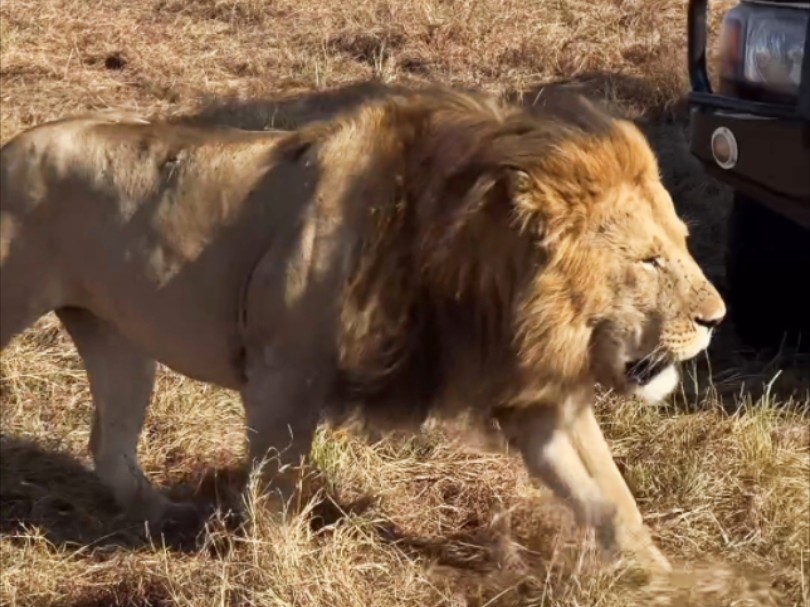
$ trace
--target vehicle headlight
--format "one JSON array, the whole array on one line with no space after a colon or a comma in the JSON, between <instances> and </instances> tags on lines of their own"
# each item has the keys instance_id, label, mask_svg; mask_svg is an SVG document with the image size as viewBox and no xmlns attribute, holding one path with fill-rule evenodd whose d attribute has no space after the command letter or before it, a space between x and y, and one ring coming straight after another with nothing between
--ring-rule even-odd
<instances>
[{"instance_id":1,"label":"vehicle headlight","mask_svg":"<svg viewBox=\"0 0 810 607\"><path fill-rule=\"evenodd\" d=\"M802 71L808 16L806 11L802 11L793 19L775 17L773 13L760 16L752 13L747 24L744 49L743 78L749 82L788 93L798 92Z\"/></svg>"},{"instance_id":2,"label":"vehicle headlight","mask_svg":"<svg viewBox=\"0 0 810 607\"><path fill-rule=\"evenodd\" d=\"M742 2L725 14L720 35L720 93L745 96L752 94L739 86L743 85L793 98L798 94L803 74L803 64L810 11L805 8L748 2Z\"/></svg>"}]
</instances>

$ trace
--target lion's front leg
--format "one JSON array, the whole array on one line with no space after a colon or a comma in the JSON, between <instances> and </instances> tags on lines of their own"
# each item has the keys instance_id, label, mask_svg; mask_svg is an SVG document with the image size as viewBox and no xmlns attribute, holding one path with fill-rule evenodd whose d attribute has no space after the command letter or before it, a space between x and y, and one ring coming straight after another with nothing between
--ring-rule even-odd
<instances>
[{"instance_id":1,"label":"lion's front leg","mask_svg":"<svg viewBox=\"0 0 810 607\"><path fill-rule=\"evenodd\" d=\"M616 465L609 448L591 407L584 407L572 422L571 431L576 448L588 470L603 494L617 509L617 542L620 549L635 556L645 566L649 569L668 571L672 569L666 557L655 544L648 529L644 524L635 499Z\"/></svg>"},{"instance_id":2,"label":"lion's front leg","mask_svg":"<svg viewBox=\"0 0 810 607\"><path fill-rule=\"evenodd\" d=\"M268 350L262 360L249 366L248 380L241 393L245 410L249 449L249 462L251 466L262 465L259 477L261 494L270 492L287 506L295 493L297 482L297 468L309 454L313 438L323 409L328 387L328 378L323 368L318 369L293 358L282 361L281 356L276 356L277 352Z\"/></svg>"},{"instance_id":3,"label":"lion's front leg","mask_svg":"<svg viewBox=\"0 0 810 607\"><path fill-rule=\"evenodd\" d=\"M502 422L503 429L510 442L518 448L530 473L537 477L572 508L578 523L595 529L603 547L612 551L615 547L615 537L614 516L617 508L606 499L599 487L586 468L571 439L570 434L560 421L560 411L553 407L539 407L512 414Z\"/></svg>"}]
</instances>

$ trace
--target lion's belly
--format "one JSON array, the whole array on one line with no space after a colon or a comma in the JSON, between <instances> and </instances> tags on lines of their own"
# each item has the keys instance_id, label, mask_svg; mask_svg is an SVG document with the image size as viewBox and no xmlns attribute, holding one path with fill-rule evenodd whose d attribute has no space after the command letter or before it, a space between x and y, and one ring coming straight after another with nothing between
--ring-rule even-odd
<instances>
[{"instance_id":1,"label":"lion's belly","mask_svg":"<svg viewBox=\"0 0 810 607\"><path fill-rule=\"evenodd\" d=\"M163 337L157 338L153 335L145 335L139 331L136 324L133 331L125 327L122 332L139 345L155 359L175 371L189 378L233 389L239 389L244 381L240 359L240 349L226 334L208 329L201 324L199 329L205 332L173 329Z\"/></svg>"},{"instance_id":2,"label":"lion's belly","mask_svg":"<svg viewBox=\"0 0 810 607\"><path fill-rule=\"evenodd\" d=\"M187 321L182 329L175 327L161 337L154 335L142 335L136 324L133 331L124 330L128 336L146 350L157 360L173 370L190 378L233 389L239 389L243 382L241 351L235 332L230 332L220 327L215 328L200 318L199 322Z\"/></svg>"},{"instance_id":3,"label":"lion's belly","mask_svg":"<svg viewBox=\"0 0 810 607\"><path fill-rule=\"evenodd\" d=\"M119 319L120 330L157 360L177 372L194 379L234 389L241 387L243 376L241 350L236 321L236 314L231 315L228 310L211 306L199 305L200 300L206 296L200 292L198 297L191 298L185 297L170 303L166 298L156 297L153 305L132 311ZM166 313L167 306L181 312Z\"/></svg>"},{"instance_id":4,"label":"lion's belly","mask_svg":"<svg viewBox=\"0 0 810 607\"><path fill-rule=\"evenodd\" d=\"M207 234L195 239L186 234L183 246L159 230L140 232L131 239L125 231L108 225L106 230L95 230L65 253L65 275L71 276L76 295L73 304L86 308L108 321L153 358L188 377L232 388L239 388L242 382L242 348L238 322L241 291L264 243L249 238Z\"/></svg>"},{"instance_id":5,"label":"lion's belly","mask_svg":"<svg viewBox=\"0 0 810 607\"><path fill-rule=\"evenodd\" d=\"M189 269L190 274L179 276L167 284L156 284L150 280L148 270L131 269L117 276L96 277L96 285L83 304L97 315L109 321L125 336L156 360L188 377L234 389L239 388L243 378L240 341L237 322L238 312L238 301L235 277L240 274L237 268L228 268L219 264Z\"/></svg>"}]
</instances>

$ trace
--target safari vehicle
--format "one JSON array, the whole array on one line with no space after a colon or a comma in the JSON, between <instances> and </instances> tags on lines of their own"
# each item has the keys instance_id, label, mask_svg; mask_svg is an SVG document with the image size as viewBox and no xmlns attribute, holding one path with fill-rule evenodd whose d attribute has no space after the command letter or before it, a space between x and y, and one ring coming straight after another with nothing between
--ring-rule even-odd
<instances>
[{"instance_id":1,"label":"safari vehicle","mask_svg":"<svg viewBox=\"0 0 810 607\"><path fill-rule=\"evenodd\" d=\"M727 299L730 315L742 340L755 348L778 346L786 340L789 345L810 346L810 2L792 0L743 0L724 14L719 39L710 41L718 51L718 72L714 91L707 72L707 0L690 0L688 14L688 67L691 84L690 103L691 152L704 164L708 173L733 188L734 198L730 215L726 255Z\"/></svg>"}]
</instances>

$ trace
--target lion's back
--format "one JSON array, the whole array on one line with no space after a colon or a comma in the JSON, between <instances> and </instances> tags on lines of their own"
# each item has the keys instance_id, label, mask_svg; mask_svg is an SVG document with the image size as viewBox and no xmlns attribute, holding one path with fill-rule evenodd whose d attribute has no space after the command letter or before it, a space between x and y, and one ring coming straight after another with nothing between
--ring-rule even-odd
<instances>
[{"instance_id":1,"label":"lion's back","mask_svg":"<svg viewBox=\"0 0 810 607\"><path fill-rule=\"evenodd\" d=\"M0 172L1 188L0 205L6 214L25 215L49 201L51 192L76 184L81 176L106 175L109 167L111 154L105 152L103 143L97 132L97 126L108 124L146 125L146 121L137 117L118 113L95 113L53 120L22 131L0 148Z\"/></svg>"},{"instance_id":2,"label":"lion's back","mask_svg":"<svg viewBox=\"0 0 810 607\"><path fill-rule=\"evenodd\" d=\"M66 305L83 308L114 323L122 334L165 363L189 376L234 387L241 379L234 367L239 345L237 326L239 295L253 265L275 236L290 229L290 203L282 191L299 174L279 168L272 155L278 135L233 130L203 129L83 116L40 125L19 134L2 148L2 199L0 227L4 280L12 280L11 267L30 267L33 262L48 272L26 273L24 286L34 288L46 273L53 277L48 307L55 309ZM306 201L301 195L294 201L300 205Z\"/></svg>"}]
</instances>

